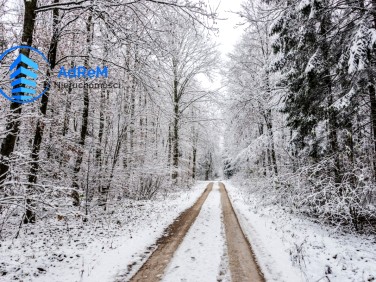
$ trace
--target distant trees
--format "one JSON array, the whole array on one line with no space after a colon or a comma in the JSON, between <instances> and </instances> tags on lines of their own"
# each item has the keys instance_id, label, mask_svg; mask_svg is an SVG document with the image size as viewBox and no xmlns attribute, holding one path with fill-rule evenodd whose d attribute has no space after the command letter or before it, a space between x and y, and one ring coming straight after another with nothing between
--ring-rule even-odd
<instances>
[{"instance_id":1,"label":"distant trees","mask_svg":"<svg viewBox=\"0 0 376 282\"><path fill-rule=\"evenodd\" d=\"M271 23L267 21L261 22L258 21L257 8L253 3L249 2L244 8L242 16L249 20L250 25L246 32L236 46L232 54L229 55L229 68L225 74L227 84L231 94L228 99L229 110L227 113L230 118L228 126L229 131L234 135L234 139L228 138L228 146L232 155L234 164L245 161L248 170L252 170L249 166L251 165L249 155L253 155L252 159L261 167L260 173L271 175L278 175L278 168L275 145L275 124L281 115L278 112L278 97L279 93L276 89L275 80L272 76L271 72L272 54L271 44L269 36ZM231 152L232 148L241 148L245 151ZM257 142L260 151L254 151ZM235 147L230 144L235 141Z\"/></svg>"},{"instance_id":2,"label":"distant trees","mask_svg":"<svg viewBox=\"0 0 376 282\"><path fill-rule=\"evenodd\" d=\"M217 66L219 57L215 47L208 39L202 28L192 29L186 22L176 18L171 25L171 29L162 39L165 45L156 61L156 71L155 76L159 78L156 87L162 89L161 94L166 97L161 97L164 106L171 110L169 113L170 126L169 133L170 151L172 171L172 179L176 179L179 174L179 164L181 156L181 139L183 123L189 123L194 122L194 114L197 113L192 107L211 94L200 87L197 79L199 75L209 75ZM197 131L192 124L192 134L195 135ZM197 147L193 153L193 158L196 159ZM197 141L191 140L196 143Z\"/></svg>"}]
</instances>

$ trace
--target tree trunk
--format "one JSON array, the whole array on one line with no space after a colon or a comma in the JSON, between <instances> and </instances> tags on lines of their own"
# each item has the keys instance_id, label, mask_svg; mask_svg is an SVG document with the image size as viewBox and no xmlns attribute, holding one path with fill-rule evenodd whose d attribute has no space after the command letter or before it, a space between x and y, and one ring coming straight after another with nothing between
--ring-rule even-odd
<instances>
[{"instance_id":1,"label":"tree trunk","mask_svg":"<svg viewBox=\"0 0 376 282\"><path fill-rule=\"evenodd\" d=\"M209 157L206 168L205 173L205 180L207 181L209 180L212 168L212 156L211 152L209 152L209 156L207 157Z\"/></svg>"},{"instance_id":2,"label":"tree trunk","mask_svg":"<svg viewBox=\"0 0 376 282\"><path fill-rule=\"evenodd\" d=\"M129 156L128 165L132 166L131 165L132 161L133 163L133 159L134 153L133 155L134 147L134 142L135 122L135 118L136 120L135 113L135 88L133 84L133 82L131 82L130 95L130 108L129 112L130 116L129 118L130 122L129 127Z\"/></svg>"},{"instance_id":3,"label":"tree trunk","mask_svg":"<svg viewBox=\"0 0 376 282\"><path fill-rule=\"evenodd\" d=\"M37 122L36 131L35 131L33 144L31 157L32 159L31 167L28 179L30 184L35 184L37 181L37 174L39 167L39 158L40 146L42 141L44 130L44 124L42 119L46 116L49 97L49 91L46 91L45 95L42 96L41 101L40 111L42 115L42 118L39 118ZM58 40L58 35L59 31L57 27L59 20L59 10L54 8L53 13L53 35L51 39L48 55L48 61L50 62L51 70L53 70L56 65L56 61ZM47 80L46 78L45 87L51 75L51 71L49 69L46 74ZM55 0L54 3L58 3L60 0Z\"/></svg>"},{"instance_id":4,"label":"tree trunk","mask_svg":"<svg viewBox=\"0 0 376 282\"><path fill-rule=\"evenodd\" d=\"M62 136L64 136L68 133L70 117L71 103L71 94L73 89L72 88L71 83L68 88L67 97L65 107L64 121L63 123ZM72 58L70 65L71 68L75 67L74 66L74 61ZM72 46L72 54L70 55L73 55L73 50L74 48ZM73 40L75 40L75 36L73 36Z\"/></svg>"},{"instance_id":5,"label":"tree trunk","mask_svg":"<svg viewBox=\"0 0 376 282\"><path fill-rule=\"evenodd\" d=\"M331 27L331 23L330 14L325 14L321 20L321 24L320 35L322 36L320 46L321 52L322 50L323 61L325 65L323 75L323 87L326 91L326 95L328 98L328 127L329 131L328 135L329 139L330 151L334 158L334 173L335 183L340 183L340 167L338 151L337 124L337 114L335 110L332 106L334 99L334 95L332 91L332 81L330 71L330 66L329 45L327 41L327 34ZM341 188L340 191L341 194Z\"/></svg>"},{"instance_id":6,"label":"tree trunk","mask_svg":"<svg viewBox=\"0 0 376 282\"><path fill-rule=\"evenodd\" d=\"M80 171L84 153L84 147L88 130L88 124L89 102L89 89L84 87L83 91L84 105L82 115L82 121L80 135L80 139L79 143L81 151L78 154L75 164L74 169L74 173L73 186L75 189L79 189L78 179L78 175ZM87 21L86 25L87 37L86 41L87 47L87 56L84 61L84 67L89 70L89 58L91 51L92 47L91 46L93 33L92 26L92 15L90 14ZM77 190L71 194L74 200L74 205L79 205L77 194Z\"/></svg>"},{"instance_id":7,"label":"tree trunk","mask_svg":"<svg viewBox=\"0 0 376 282\"><path fill-rule=\"evenodd\" d=\"M270 149L270 159L272 167L272 171L273 171L275 175L278 175L278 170L277 166L275 149L274 140L274 135L273 131L272 118L271 109L267 109L265 113L264 111L264 116L266 124L267 131L268 137L268 141ZM266 92L268 93L268 97L272 97L272 91L270 85L270 76L269 71L266 71Z\"/></svg>"},{"instance_id":8,"label":"tree trunk","mask_svg":"<svg viewBox=\"0 0 376 282\"><path fill-rule=\"evenodd\" d=\"M178 175L179 155L179 120L180 116L179 111L179 105L178 86L178 82L176 78L174 81L174 90L173 88L174 94L174 102L174 113L173 128L172 141L173 139L172 146L172 156L173 160L172 162L173 168L172 179L177 179Z\"/></svg>"},{"instance_id":9,"label":"tree trunk","mask_svg":"<svg viewBox=\"0 0 376 282\"><path fill-rule=\"evenodd\" d=\"M268 109L266 114L266 118L265 118L268 135L269 139L270 155L270 159L274 174L277 175L278 175L278 171L276 157L274 141L274 137L273 128L271 117L271 111L272 110Z\"/></svg>"},{"instance_id":10,"label":"tree trunk","mask_svg":"<svg viewBox=\"0 0 376 282\"><path fill-rule=\"evenodd\" d=\"M40 110L42 117L38 119L32 147L31 161L31 165L28 177L29 182L28 187L30 190L37 182L37 176L39 168L39 162L40 146L42 142L44 130L45 125L43 119L46 116L49 97L49 91L45 91L47 92L42 96ZM48 60L50 64L51 70L47 70L46 77L47 78L44 83L44 88L47 87L47 84L51 75L51 71L55 68L56 64L57 49L58 43L58 37L59 31L58 27L59 21L59 10L54 8L53 13L53 33L50 44L48 54ZM33 204L30 201L25 213L24 222L26 224L35 222L35 215L29 206ZM59 3L59 0L55 0L54 3Z\"/></svg>"},{"instance_id":11,"label":"tree trunk","mask_svg":"<svg viewBox=\"0 0 376 282\"><path fill-rule=\"evenodd\" d=\"M195 179L196 175L196 161L197 149L195 144L193 147L193 151L192 166L192 179Z\"/></svg>"},{"instance_id":12,"label":"tree trunk","mask_svg":"<svg viewBox=\"0 0 376 282\"><path fill-rule=\"evenodd\" d=\"M320 27L318 35L318 48L321 55L321 62L323 71L320 71L317 79L320 86L320 91L322 91L324 95L326 103L326 109L324 117L328 122L327 130L328 148L328 156L332 158L334 162L331 172L334 176L334 180L336 184L340 184L340 166L338 148L337 123L337 113L333 106L333 102L335 99L332 89L333 84L332 79L331 70L334 63L330 51L330 39L328 35L332 27L331 17L332 17L330 10L328 10L329 4L329 0L322 1L322 5L319 11L318 11ZM314 143L316 155L318 152L318 145ZM313 157L315 161L321 157L318 155ZM341 186L339 192L341 194Z\"/></svg>"},{"instance_id":13,"label":"tree trunk","mask_svg":"<svg viewBox=\"0 0 376 282\"><path fill-rule=\"evenodd\" d=\"M167 152L168 154L167 159L168 157L167 166L169 167L171 166L172 152L172 138L171 129L171 125L169 125L168 130L168 137L167 141L168 143L167 148L168 152Z\"/></svg>"},{"instance_id":14,"label":"tree trunk","mask_svg":"<svg viewBox=\"0 0 376 282\"><path fill-rule=\"evenodd\" d=\"M118 133L115 150L113 159L111 167L109 179L107 184L105 188L104 186L101 192L102 196L102 203L100 203L100 205L104 205L104 210L106 211L107 204L108 194L110 190L111 184L114 174L114 170L118 161L120 151L123 139L123 137L127 130L127 126L124 126L121 130L121 132L119 129Z\"/></svg>"},{"instance_id":15,"label":"tree trunk","mask_svg":"<svg viewBox=\"0 0 376 282\"><path fill-rule=\"evenodd\" d=\"M261 158L262 172L262 173L265 178L267 174L266 161L265 150L263 149L262 148L261 155L260 160ZM259 123L258 125L259 135L261 137L263 135L264 127L263 123Z\"/></svg>"},{"instance_id":16,"label":"tree trunk","mask_svg":"<svg viewBox=\"0 0 376 282\"><path fill-rule=\"evenodd\" d=\"M373 169L374 179L376 179L376 97L376 93L374 84L371 82L368 87L370 102L370 114L373 137L373 155L372 159L373 165Z\"/></svg>"},{"instance_id":17,"label":"tree trunk","mask_svg":"<svg viewBox=\"0 0 376 282\"><path fill-rule=\"evenodd\" d=\"M0 187L2 186L7 176L9 168L9 156L13 153L19 132L20 126L20 118L22 110L21 104L12 102L10 106L11 113L8 117L6 127L6 131L7 133L2 143L0 151ZM24 8L25 6L23 29L21 41L21 45L31 46L33 41L33 35L36 15L35 11L37 7L37 0L30 0L28 1L24 0ZM30 53L30 49L23 48L25 49L20 49L20 53L28 57Z\"/></svg>"},{"instance_id":18,"label":"tree trunk","mask_svg":"<svg viewBox=\"0 0 376 282\"><path fill-rule=\"evenodd\" d=\"M105 120L104 115L105 93L105 89L101 91L100 105L99 122L98 141L98 147L96 150L96 161L99 166L101 166L102 149L101 148L104 130L104 124Z\"/></svg>"},{"instance_id":19,"label":"tree trunk","mask_svg":"<svg viewBox=\"0 0 376 282\"><path fill-rule=\"evenodd\" d=\"M373 169L374 178L376 181L376 99L375 82L373 78L374 76L374 72L373 74L371 70L369 75L370 81L368 87L370 102L370 116L373 135L373 157L372 155ZM373 23L375 29L376 27L376 0L372 0L372 8ZM372 63L375 60L368 60Z\"/></svg>"}]
</instances>

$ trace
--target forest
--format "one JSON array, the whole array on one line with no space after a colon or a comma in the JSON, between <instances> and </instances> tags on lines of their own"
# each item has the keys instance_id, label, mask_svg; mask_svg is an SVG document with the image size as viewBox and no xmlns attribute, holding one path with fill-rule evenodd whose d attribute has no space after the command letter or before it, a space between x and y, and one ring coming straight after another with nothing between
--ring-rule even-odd
<instances>
[{"instance_id":1,"label":"forest","mask_svg":"<svg viewBox=\"0 0 376 282\"><path fill-rule=\"evenodd\" d=\"M375 71L376 1L308 1L282 1L267 1L259 5L252 1L245 2L240 15L247 24L247 29L229 57L229 68L224 71L231 98L226 112L228 117L225 158L225 174L229 177L238 173L243 179L252 179L256 192L267 195L269 202L279 203L298 211L335 225L345 225L359 231L364 228L375 231L376 124Z\"/></svg>"},{"instance_id":2,"label":"forest","mask_svg":"<svg viewBox=\"0 0 376 282\"><path fill-rule=\"evenodd\" d=\"M174 217L190 206L198 195L194 187L203 181L226 181L245 188L245 199L256 199L257 205L280 208L286 212L347 234L374 236L376 228L376 0L245 0L233 5L214 0L0 0L0 246L19 239L19 248L30 248L39 232L46 242L59 233L64 246L84 231L94 237L105 232L112 235L136 228L138 220L161 222L161 232ZM242 34L226 54L220 51L222 26L226 24L223 9L237 21L235 28ZM5 266L0 262L0 276L8 277L11 262ZM23 87L33 84L33 89L17 96L19 83ZM22 74L11 73L17 64ZM27 270L16 279L28 277ZM37 80L30 83L25 73Z\"/></svg>"},{"instance_id":3,"label":"forest","mask_svg":"<svg viewBox=\"0 0 376 282\"><path fill-rule=\"evenodd\" d=\"M18 213L25 225L50 212L68 216L83 212L87 215L93 206L100 206L104 208L119 197L137 199L148 199L161 190L167 191L177 185L189 186L196 177L208 179L212 174L212 158L214 145L208 133L212 117L203 110L213 98L213 93L201 86L197 77L201 75L210 77L212 70L218 66L217 53L214 43L210 41L215 15L203 3L142 1L25 1L24 5L15 1L1 1L1 48L3 52L13 45L37 46L47 57L51 67L40 74L38 87L43 87L47 83L54 82L39 101L25 104L1 102L1 153L0 175L2 217L6 223L10 214ZM93 68L97 70L95 81L80 74L80 68ZM104 84L109 86L92 88L75 86L78 82ZM6 64L13 58L7 55L3 61L3 78L7 76ZM70 75L70 70L77 67L78 75ZM2 85L9 88L9 82L4 78Z\"/></svg>"}]
</instances>

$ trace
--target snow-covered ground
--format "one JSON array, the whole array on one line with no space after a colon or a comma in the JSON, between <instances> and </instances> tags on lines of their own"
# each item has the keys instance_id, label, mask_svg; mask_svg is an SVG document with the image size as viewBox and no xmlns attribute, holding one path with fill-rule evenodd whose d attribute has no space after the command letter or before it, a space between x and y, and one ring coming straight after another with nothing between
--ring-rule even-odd
<instances>
[{"instance_id":1,"label":"snow-covered ground","mask_svg":"<svg viewBox=\"0 0 376 282\"><path fill-rule=\"evenodd\" d=\"M165 198L147 201L127 201L116 207L111 208L115 213L102 219L96 219L94 224L83 223L79 219L66 221L62 220L52 219L48 222L40 221L23 229L18 239L11 238L0 243L0 281L35 281L58 282L90 281L97 282L114 281L117 276L128 277L136 271L147 258L151 250L148 250L163 233L164 229L183 211L194 204L207 185L207 182L201 182L188 191L181 191L171 194Z\"/></svg>"},{"instance_id":2,"label":"snow-covered ground","mask_svg":"<svg viewBox=\"0 0 376 282\"><path fill-rule=\"evenodd\" d=\"M44 281L48 282L101 281L127 281L138 269L151 253L156 240L160 237L167 226L183 211L194 204L208 183L201 182L188 191L178 192L157 200L147 201L127 202L113 208L114 214L102 219L91 219L95 224L82 223L79 219L67 221L52 219L48 222L40 221L23 229L18 239L10 238L0 243L0 281ZM306 218L286 212L283 207L273 206L264 206L250 193L250 189L236 185L228 181L225 184L234 208L244 232L248 238L267 281L290 282L322 282L326 281L343 282L349 281L360 282L376 281L376 237L344 234L331 227L315 223ZM191 227L166 270L163 281L190 281L195 282L230 281L226 244L218 184L215 183L196 220Z\"/></svg>"},{"instance_id":3,"label":"snow-covered ground","mask_svg":"<svg viewBox=\"0 0 376 282\"><path fill-rule=\"evenodd\" d=\"M344 282L348 281L361 282L376 281L376 238L372 236L366 236L347 234L343 234L331 227L319 225L306 218L297 216L284 211L282 207L274 206L261 206L258 200L252 196L247 187L242 188L226 180L225 184L243 230L251 243L258 261L267 281L290 282L298 282L302 281L319 282L329 281L334 282Z\"/></svg>"},{"instance_id":4,"label":"snow-covered ground","mask_svg":"<svg viewBox=\"0 0 376 282\"><path fill-rule=\"evenodd\" d=\"M222 220L222 212L219 187L217 183L215 183L211 192L203 205L201 210L195 221L189 230L187 234L175 253L172 260L166 270L162 282L176 282L180 281L193 282L203 281L207 282L228 281L229 277L228 267L227 251L225 243L226 241L224 232L224 228Z\"/></svg>"}]
</instances>

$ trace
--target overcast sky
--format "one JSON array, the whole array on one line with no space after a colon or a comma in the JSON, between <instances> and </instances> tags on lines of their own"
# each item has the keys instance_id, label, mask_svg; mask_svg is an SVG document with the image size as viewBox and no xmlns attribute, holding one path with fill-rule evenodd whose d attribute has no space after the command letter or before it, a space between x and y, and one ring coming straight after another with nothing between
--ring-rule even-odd
<instances>
[{"instance_id":1,"label":"overcast sky","mask_svg":"<svg viewBox=\"0 0 376 282\"><path fill-rule=\"evenodd\" d=\"M207 0L212 8L218 7L219 18L224 19L218 21L217 27L219 30L218 38L215 39L219 45L219 49L222 54L222 58L225 59L227 54L231 52L236 42L240 40L241 35L243 31L242 27L237 26L241 21L240 17L233 13L241 10L241 3L246 0ZM216 90L222 88L221 77L219 74L214 77L214 81L210 82L207 78L203 77L199 79L203 87L207 89ZM224 147L224 139L225 134L220 134L218 139L218 143L220 151L222 151ZM215 111L219 116L214 116L214 118L220 118L221 112L221 111ZM218 126L218 130L224 130L224 124Z\"/></svg>"},{"instance_id":2,"label":"overcast sky","mask_svg":"<svg viewBox=\"0 0 376 282\"><path fill-rule=\"evenodd\" d=\"M214 9L218 8L217 12L221 20L216 21L218 22L216 26L219 30L218 36L216 40L219 50L222 54L222 58L226 60L226 55L231 52L236 42L240 39L243 29L242 27L237 26L241 21L240 17L233 13L241 10L241 3L246 0L207 0L213 10ZM221 88L221 78L218 74L214 77L214 81L210 81L204 76L199 75L199 80L204 88L213 90Z\"/></svg>"},{"instance_id":3,"label":"overcast sky","mask_svg":"<svg viewBox=\"0 0 376 282\"><path fill-rule=\"evenodd\" d=\"M240 38L242 31L242 27L235 27L241 20L238 16L231 12L238 12L241 8L241 4L244 0L208 0L211 6L212 7L216 7L219 5L218 11L219 13L219 17L225 20L219 20L217 26L219 29L219 36L217 41L220 45L220 50L224 56L229 52L231 52L234 45Z\"/></svg>"}]
</instances>

